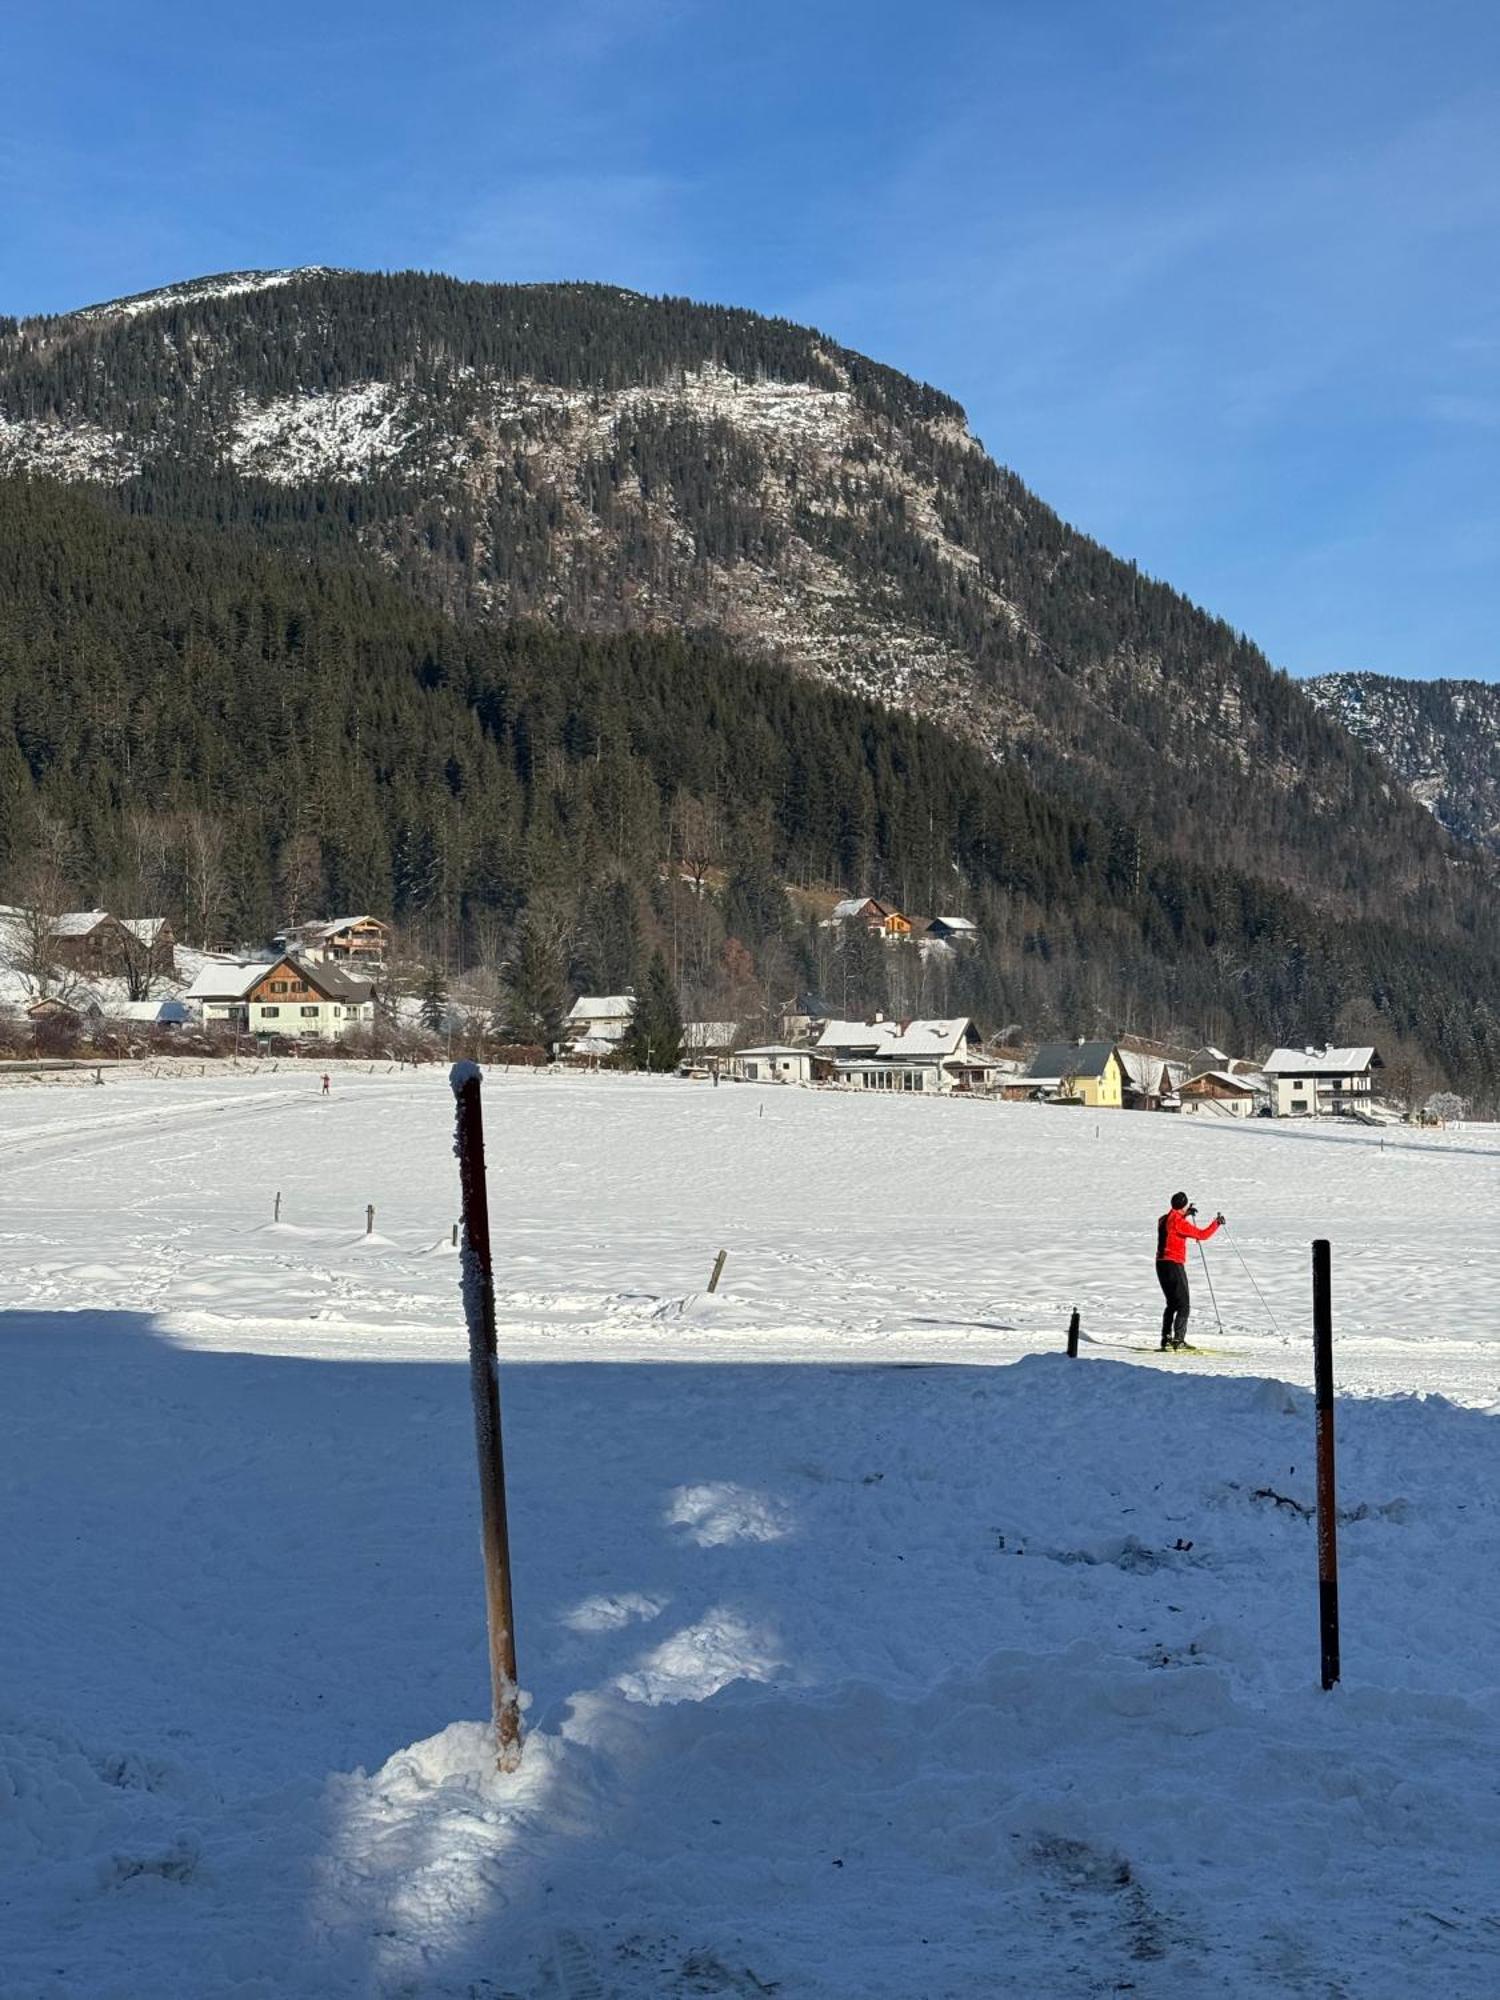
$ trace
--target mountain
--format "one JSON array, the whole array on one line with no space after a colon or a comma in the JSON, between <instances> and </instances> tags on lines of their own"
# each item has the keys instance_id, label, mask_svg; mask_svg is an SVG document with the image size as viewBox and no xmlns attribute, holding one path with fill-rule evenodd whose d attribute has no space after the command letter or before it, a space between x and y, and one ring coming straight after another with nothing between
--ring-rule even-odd
<instances>
[{"instance_id":1,"label":"mountain","mask_svg":"<svg viewBox=\"0 0 1500 2000\"><path fill-rule=\"evenodd\" d=\"M241 522L287 546L351 542L437 606L460 618L539 619L573 630L711 629L741 649L943 724L1091 811L1135 825L1148 843L1273 878L1346 907L1384 911L1404 891L1424 903L1449 872L1435 830L1396 809L1390 779L1243 638L1071 529L980 449L952 400L803 328L741 312L584 285L498 286L320 271L232 274L52 319L0 324L0 467L105 484L131 509L214 524Z\"/></svg>"},{"instance_id":2,"label":"mountain","mask_svg":"<svg viewBox=\"0 0 1500 2000\"><path fill-rule=\"evenodd\" d=\"M669 942L690 1003L716 1013L800 981L849 1005L945 1003L1062 1032L1176 1027L1239 1041L1374 1035L1436 1077L1482 1093L1500 1074L1500 1031L1486 1007L1500 969L1494 869L1408 798L1383 764L1231 629L1071 529L981 449L952 400L801 327L744 312L584 285L510 287L316 270L230 274L49 319L0 320L0 772L16 808L0 831L0 868L50 855L90 897L147 855L173 906L191 909L209 833L226 886L201 921L255 927L301 903L377 904L457 956L496 957L495 934L535 918L570 940L572 974L617 983L651 940ZM827 936L789 920L781 882L885 892L922 911L967 905L985 931L985 949L951 968L830 957Z\"/></svg>"},{"instance_id":3,"label":"mountain","mask_svg":"<svg viewBox=\"0 0 1500 2000\"><path fill-rule=\"evenodd\" d=\"M1500 684L1460 680L1412 681L1365 673L1339 673L1311 679L1303 684L1310 698L1378 756L1440 824L1458 838L1500 856Z\"/></svg>"}]
</instances>

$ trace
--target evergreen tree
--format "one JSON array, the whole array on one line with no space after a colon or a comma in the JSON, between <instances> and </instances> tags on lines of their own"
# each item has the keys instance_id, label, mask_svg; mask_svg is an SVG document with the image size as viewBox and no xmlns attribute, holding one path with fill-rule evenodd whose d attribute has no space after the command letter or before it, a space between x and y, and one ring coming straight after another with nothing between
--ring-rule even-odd
<instances>
[{"instance_id":1,"label":"evergreen tree","mask_svg":"<svg viewBox=\"0 0 1500 2000\"><path fill-rule=\"evenodd\" d=\"M674 1071L682 1059L684 1035L678 999L662 952L653 954L642 993L638 996L632 1021L622 1044L623 1059L632 1068L656 1072Z\"/></svg>"},{"instance_id":2,"label":"evergreen tree","mask_svg":"<svg viewBox=\"0 0 1500 2000\"><path fill-rule=\"evenodd\" d=\"M536 919L526 918L519 927L511 969L506 1025L520 1040L540 1046L552 1057L562 1042L568 1002L564 981L561 950L554 935Z\"/></svg>"},{"instance_id":3,"label":"evergreen tree","mask_svg":"<svg viewBox=\"0 0 1500 2000\"><path fill-rule=\"evenodd\" d=\"M424 973L420 1001L420 1018L424 1027L434 1032L442 1031L447 1019L448 999L443 974L438 967L432 966Z\"/></svg>"}]
</instances>

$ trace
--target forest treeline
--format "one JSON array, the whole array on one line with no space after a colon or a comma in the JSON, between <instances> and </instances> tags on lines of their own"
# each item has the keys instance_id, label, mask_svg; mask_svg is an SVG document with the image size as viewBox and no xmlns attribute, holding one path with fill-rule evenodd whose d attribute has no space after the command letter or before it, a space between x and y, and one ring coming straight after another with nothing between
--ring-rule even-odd
<instances>
[{"instance_id":1,"label":"forest treeline","mask_svg":"<svg viewBox=\"0 0 1500 2000\"><path fill-rule=\"evenodd\" d=\"M1500 989L1500 933L1330 916L1288 889L1184 860L1129 820L1091 815L946 732L737 654L717 638L640 632L586 636L533 625L489 627L446 619L370 564L266 550L248 531L211 532L124 514L103 499L42 481L0 481L0 898L41 864L62 871L73 899L137 912L148 892L165 894L190 941L262 938L294 916L360 908L390 915L446 965L506 964L524 927L546 931L573 983L618 990L664 949L691 1014L741 1018L810 991L841 1008L950 1009L1039 1034L1174 1030L1236 1043L1369 1036L1423 1064L1430 1077L1483 1099L1500 1071L1500 1029L1487 997ZM787 888L868 890L928 915L958 909L981 925L981 948L939 963L820 927L816 901Z\"/></svg>"}]
</instances>

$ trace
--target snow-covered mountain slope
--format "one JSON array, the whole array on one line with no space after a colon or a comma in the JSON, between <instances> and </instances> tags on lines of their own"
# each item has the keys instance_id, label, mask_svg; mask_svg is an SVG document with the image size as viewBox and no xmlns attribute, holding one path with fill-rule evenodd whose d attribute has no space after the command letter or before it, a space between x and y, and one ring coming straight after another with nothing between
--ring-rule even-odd
<instances>
[{"instance_id":1,"label":"snow-covered mountain slope","mask_svg":"<svg viewBox=\"0 0 1500 2000\"><path fill-rule=\"evenodd\" d=\"M1347 898L1362 878L1407 891L1438 872L1438 832L1412 812L1388 853L1378 852L1398 788L1240 635L1073 531L982 449L953 400L807 329L740 311L586 285L482 286L411 274L386 277L314 270L214 277L58 318L0 323L0 468L100 483L153 513L270 528L280 540L341 538L452 613L595 629L713 627L743 649L943 723L1125 832L1173 849Z\"/></svg>"},{"instance_id":2,"label":"snow-covered mountain slope","mask_svg":"<svg viewBox=\"0 0 1500 2000\"><path fill-rule=\"evenodd\" d=\"M1412 681L1365 673L1339 673L1306 681L1309 696L1382 759L1413 795L1448 831L1500 854L1500 684L1460 680Z\"/></svg>"}]
</instances>

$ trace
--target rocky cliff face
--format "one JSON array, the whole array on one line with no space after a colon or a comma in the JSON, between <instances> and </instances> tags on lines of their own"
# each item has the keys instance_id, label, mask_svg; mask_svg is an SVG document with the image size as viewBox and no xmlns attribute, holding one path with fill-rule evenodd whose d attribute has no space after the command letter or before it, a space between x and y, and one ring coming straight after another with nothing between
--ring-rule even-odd
<instances>
[{"instance_id":1,"label":"rocky cliff face","mask_svg":"<svg viewBox=\"0 0 1500 2000\"><path fill-rule=\"evenodd\" d=\"M1380 757L1417 801L1456 837L1500 856L1500 685L1460 680L1417 682L1370 674L1345 673L1320 677L1304 683L1311 699Z\"/></svg>"}]
</instances>

